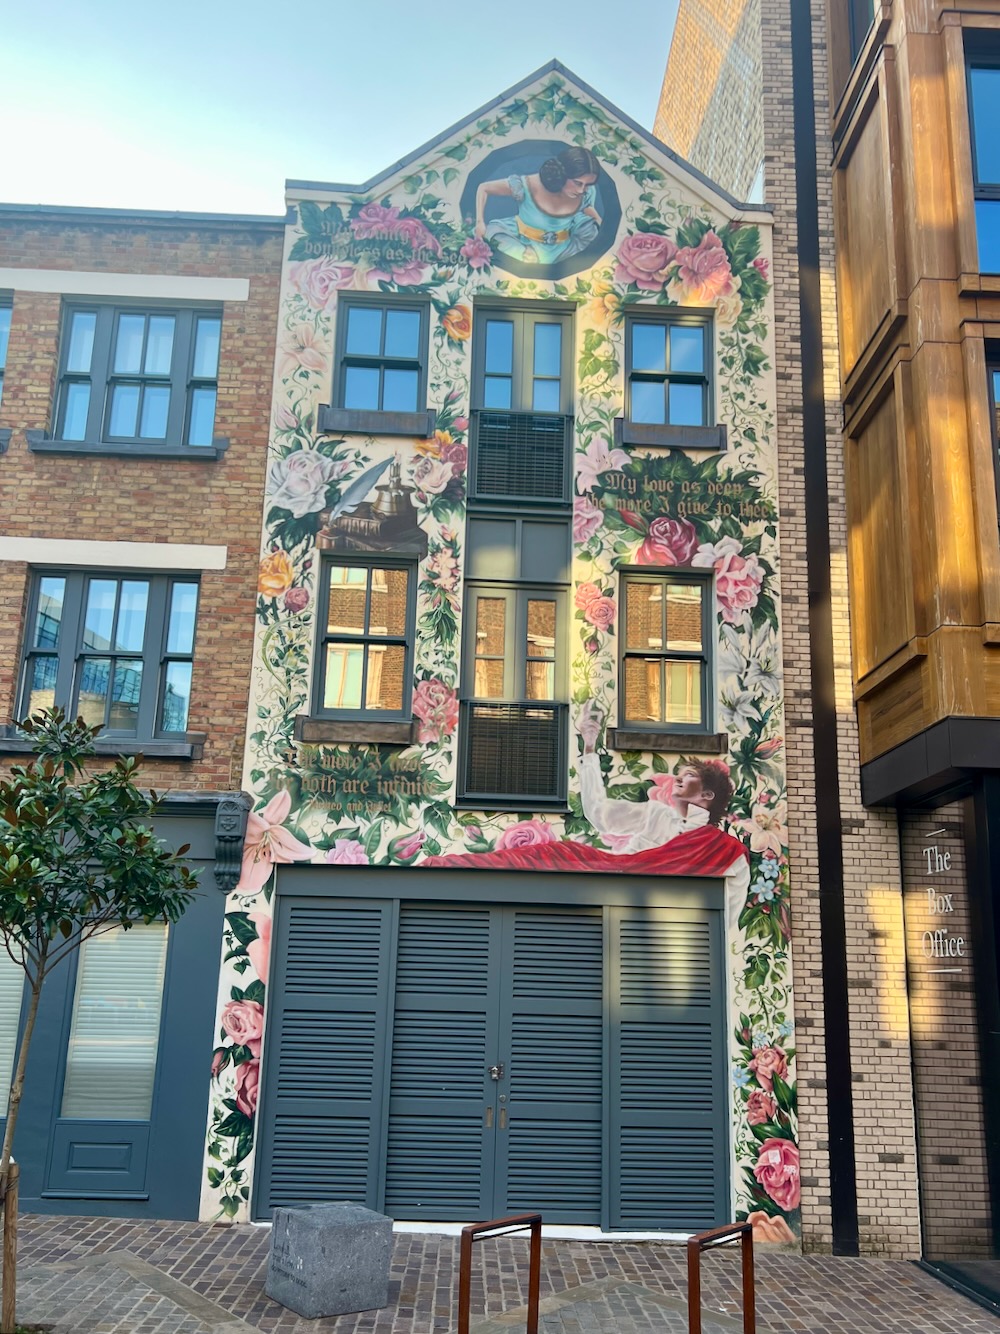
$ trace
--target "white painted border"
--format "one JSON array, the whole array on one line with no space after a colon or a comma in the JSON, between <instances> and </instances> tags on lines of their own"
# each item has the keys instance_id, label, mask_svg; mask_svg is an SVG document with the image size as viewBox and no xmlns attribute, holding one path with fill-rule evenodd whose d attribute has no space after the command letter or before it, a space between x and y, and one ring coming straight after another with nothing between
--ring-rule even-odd
<instances>
[{"instance_id":1,"label":"white painted border","mask_svg":"<svg viewBox=\"0 0 1000 1334\"><path fill-rule=\"evenodd\" d=\"M209 545L47 538L8 537L0 537L0 560L72 566L183 570L222 570L226 568L228 548L223 545Z\"/></svg>"},{"instance_id":2,"label":"white painted border","mask_svg":"<svg viewBox=\"0 0 1000 1334\"><path fill-rule=\"evenodd\" d=\"M0 268L0 288L26 291L100 297L247 302L249 297L250 279L163 274L137 274L51 269Z\"/></svg>"}]
</instances>

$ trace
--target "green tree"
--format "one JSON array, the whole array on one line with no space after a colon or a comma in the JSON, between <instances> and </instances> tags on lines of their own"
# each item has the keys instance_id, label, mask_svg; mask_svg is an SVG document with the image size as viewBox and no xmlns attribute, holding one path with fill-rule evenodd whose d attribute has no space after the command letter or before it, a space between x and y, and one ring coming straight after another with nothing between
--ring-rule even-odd
<instances>
[{"instance_id":1,"label":"green tree","mask_svg":"<svg viewBox=\"0 0 1000 1334\"><path fill-rule=\"evenodd\" d=\"M89 939L116 928L177 920L191 902L197 879L183 860L189 845L172 852L147 827L159 800L155 792L144 793L135 785L140 759L122 755L100 773L87 770L98 730L55 709L36 714L18 725L35 743L31 762L14 766L0 784L0 937L11 959L24 971L30 995L9 1089L5 1132L0 1157L0 1199L6 1190L12 1148L28 1056L43 984L51 971ZM0 1319L0 1334L12 1334L13 1304L4 1303L10 1319ZM4 1296L13 1290L13 1275L7 1275L7 1246L4 1247Z\"/></svg>"}]
</instances>

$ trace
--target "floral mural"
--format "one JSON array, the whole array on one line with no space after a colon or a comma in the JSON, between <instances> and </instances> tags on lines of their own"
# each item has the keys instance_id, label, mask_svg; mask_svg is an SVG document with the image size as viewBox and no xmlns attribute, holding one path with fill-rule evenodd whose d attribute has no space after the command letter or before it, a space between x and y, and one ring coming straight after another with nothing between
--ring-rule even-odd
<instances>
[{"instance_id":1,"label":"floral mural","mask_svg":"<svg viewBox=\"0 0 1000 1334\"><path fill-rule=\"evenodd\" d=\"M628 869L628 858L658 856L657 871L726 877L734 1207L766 1241L791 1242L797 1233L799 1200L783 734L771 314L767 232L724 212L724 203L685 180L670 161L556 72L462 129L373 193L298 200L288 234L257 603L257 631L244 785L255 799L241 881L229 902L208 1147L204 1216L246 1217L266 1006L273 867L295 863L413 867L480 858L479 864ZM482 294L520 301L551 296L574 307L576 348L570 783L567 816L455 810L473 306ZM350 535L375 517L373 497L390 484L405 500L393 548L418 554L412 744L305 745L295 740L295 717L309 712L321 552L349 549ZM715 728L725 739L717 755L610 749L607 732L616 718L621 569L712 571L714 587ZM320 431L320 406L331 399L338 293L355 291L418 294L431 302L427 403L437 414L430 438L382 438ZM714 312L716 406L729 440L726 450L646 448L616 444L615 423L623 414L625 315L632 309L678 306Z\"/></svg>"}]
</instances>

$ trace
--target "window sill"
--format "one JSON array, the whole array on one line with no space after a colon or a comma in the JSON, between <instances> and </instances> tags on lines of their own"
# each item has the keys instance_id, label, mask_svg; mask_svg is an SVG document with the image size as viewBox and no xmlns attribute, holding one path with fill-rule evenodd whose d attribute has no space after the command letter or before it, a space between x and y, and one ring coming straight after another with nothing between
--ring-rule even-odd
<instances>
[{"instance_id":1,"label":"window sill","mask_svg":"<svg viewBox=\"0 0 1000 1334\"><path fill-rule=\"evenodd\" d=\"M480 812L484 814L507 813L565 816L573 813L564 798L555 799L548 802L539 798L509 799L461 797L454 802L454 809Z\"/></svg>"},{"instance_id":2,"label":"window sill","mask_svg":"<svg viewBox=\"0 0 1000 1334\"><path fill-rule=\"evenodd\" d=\"M95 741L95 754L102 756L141 755L150 758L202 759L207 733L187 733L178 735L176 739L155 738L144 741L130 738L113 739L99 738ZM34 754L34 742L28 737L18 735L16 728L8 726L0 729L0 754Z\"/></svg>"},{"instance_id":3,"label":"window sill","mask_svg":"<svg viewBox=\"0 0 1000 1334\"><path fill-rule=\"evenodd\" d=\"M636 423L623 418L616 418L614 424L615 445L690 449L723 452L727 449L727 427L723 424L708 426L680 426L657 424Z\"/></svg>"},{"instance_id":4,"label":"window sill","mask_svg":"<svg viewBox=\"0 0 1000 1334\"><path fill-rule=\"evenodd\" d=\"M437 413L433 410L412 413L346 409L320 405L318 427L320 433L328 433L405 436L424 438L430 438L434 433Z\"/></svg>"},{"instance_id":5,"label":"window sill","mask_svg":"<svg viewBox=\"0 0 1000 1334\"><path fill-rule=\"evenodd\" d=\"M610 749L618 751L656 751L679 752L686 754L721 754L726 752L728 740L726 734L709 734L698 732L674 732L657 730L609 728L607 732L607 741Z\"/></svg>"},{"instance_id":6,"label":"window sill","mask_svg":"<svg viewBox=\"0 0 1000 1334\"><path fill-rule=\"evenodd\" d=\"M402 720L393 722L387 721L347 720L315 718L300 714L294 720L294 739L305 744L327 743L331 744L352 743L408 746L416 740L417 724L413 721Z\"/></svg>"},{"instance_id":7,"label":"window sill","mask_svg":"<svg viewBox=\"0 0 1000 1334\"><path fill-rule=\"evenodd\" d=\"M229 446L229 438L216 437L211 446L195 446L176 444L159 444L134 442L112 443L101 441L68 441L48 438L43 431L29 430L24 433L30 450L34 453L123 457L185 459L201 462L219 461Z\"/></svg>"}]
</instances>

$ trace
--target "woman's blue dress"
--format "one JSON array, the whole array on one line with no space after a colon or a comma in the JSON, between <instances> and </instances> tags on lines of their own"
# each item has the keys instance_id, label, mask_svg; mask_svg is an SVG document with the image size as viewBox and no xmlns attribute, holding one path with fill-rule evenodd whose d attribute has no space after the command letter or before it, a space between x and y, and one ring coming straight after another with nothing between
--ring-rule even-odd
<instances>
[{"instance_id":1,"label":"woman's blue dress","mask_svg":"<svg viewBox=\"0 0 1000 1334\"><path fill-rule=\"evenodd\" d=\"M583 251L598 235L598 223L582 211L588 207L595 208L597 195L595 185L588 186L581 200L579 210L571 216L553 216L542 211L533 198L522 175L512 175L508 179L512 195L519 205L517 215L491 220L487 225L486 236L496 250L514 259L527 263L551 264Z\"/></svg>"}]
</instances>

